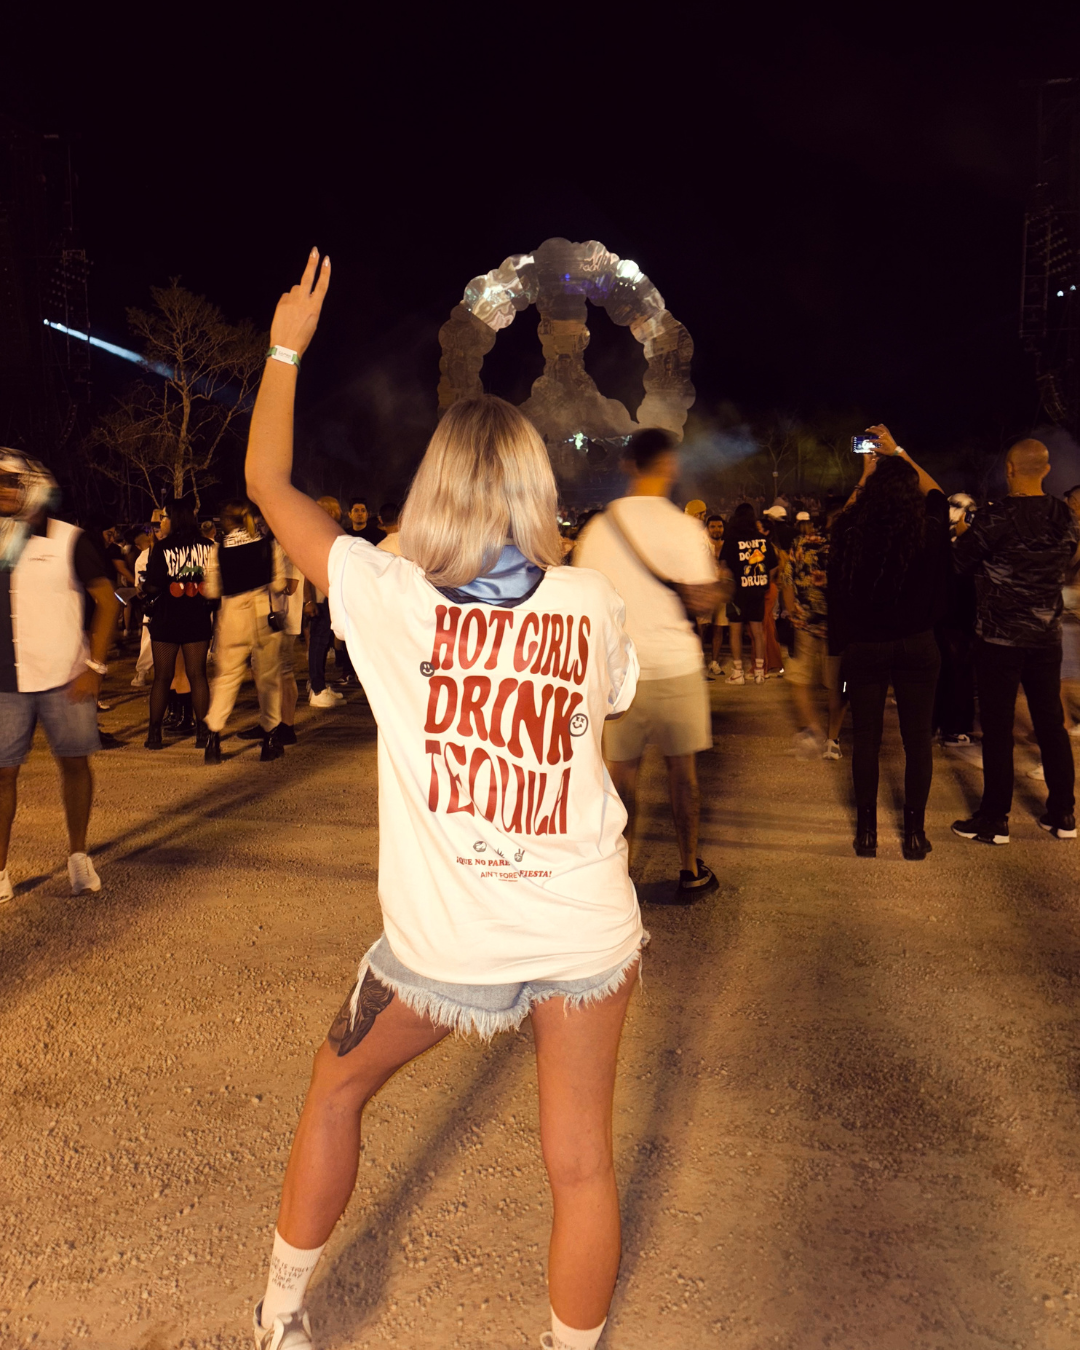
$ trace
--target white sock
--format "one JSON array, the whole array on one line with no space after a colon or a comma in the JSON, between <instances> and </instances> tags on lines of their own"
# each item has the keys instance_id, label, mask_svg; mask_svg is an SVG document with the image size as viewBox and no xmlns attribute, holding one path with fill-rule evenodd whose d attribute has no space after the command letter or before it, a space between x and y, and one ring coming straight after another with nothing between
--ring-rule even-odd
<instances>
[{"instance_id":1,"label":"white sock","mask_svg":"<svg viewBox=\"0 0 1080 1350\"><path fill-rule=\"evenodd\" d=\"M275 1229L275 1233L267 1287L262 1306L261 1323L265 1330L273 1326L273 1319L302 1309L307 1286L325 1245L312 1249L298 1249L287 1243Z\"/></svg>"},{"instance_id":2,"label":"white sock","mask_svg":"<svg viewBox=\"0 0 1080 1350\"><path fill-rule=\"evenodd\" d=\"M552 1309L551 1316L553 1339L553 1350L594 1350L606 1324L606 1318L593 1330L582 1330L573 1328L563 1323Z\"/></svg>"}]
</instances>

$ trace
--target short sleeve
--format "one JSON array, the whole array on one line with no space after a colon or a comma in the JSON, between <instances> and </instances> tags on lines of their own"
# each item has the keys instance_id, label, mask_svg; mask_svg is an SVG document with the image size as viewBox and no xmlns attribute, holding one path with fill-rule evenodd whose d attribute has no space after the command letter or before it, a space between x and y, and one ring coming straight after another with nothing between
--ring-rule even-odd
<instances>
[{"instance_id":1,"label":"short sleeve","mask_svg":"<svg viewBox=\"0 0 1080 1350\"><path fill-rule=\"evenodd\" d=\"M86 532L80 532L75 542L73 554L73 566L77 577L82 586L86 589L92 582L104 579L112 583L113 567L107 563Z\"/></svg>"},{"instance_id":2,"label":"short sleeve","mask_svg":"<svg viewBox=\"0 0 1080 1350\"><path fill-rule=\"evenodd\" d=\"M611 682L608 695L609 715L621 714L629 708L635 696L640 670L636 649L625 629L625 605L612 587L612 600L608 619L607 664Z\"/></svg>"},{"instance_id":3,"label":"short sleeve","mask_svg":"<svg viewBox=\"0 0 1080 1350\"><path fill-rule=\"evenodd\" d=\"M332 629L337 636L344 636L350 629L358 633L368 626L384 602L378 591L378 583L389 568L401 562L395 555L379 550L360 537L341 534L332 544L328 559L328 596Z\"/></svg>"}]
</instances>

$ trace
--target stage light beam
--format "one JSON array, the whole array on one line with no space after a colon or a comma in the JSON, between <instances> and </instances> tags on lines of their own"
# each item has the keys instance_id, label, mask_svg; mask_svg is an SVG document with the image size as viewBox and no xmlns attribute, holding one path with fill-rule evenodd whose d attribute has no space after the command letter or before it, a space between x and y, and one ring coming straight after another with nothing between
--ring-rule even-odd
<instances>
[{"instance_id":1,"label":"stage light beam","mask_svg":"<svg viewBox=\"0 0 1080 1350\"><path fill-rule=\"evenodd\" d=\"M148 369L166 378L173 378L174 370L163 363L149 362L133 351L73 329L55 321L43 320L44 325L78 340L87 342L91 345L123 359Z\"/></svg>"}]
</instances>

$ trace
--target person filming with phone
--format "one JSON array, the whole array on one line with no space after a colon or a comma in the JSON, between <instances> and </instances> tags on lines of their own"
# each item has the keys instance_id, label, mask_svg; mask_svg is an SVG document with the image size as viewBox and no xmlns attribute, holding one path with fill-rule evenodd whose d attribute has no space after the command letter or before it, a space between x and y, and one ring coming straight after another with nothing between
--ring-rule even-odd
<instances>
[{"instance_id":1,"label":"person filming with phone","mask_svg":"<svg viewBox=\"0 0 1080 1350\"><path fill-rule=\"evenodd\" d=\"M921 861L932 848L924 830L924 814L932 778L932 716L941 656L932 630L944 615L950 566L948 501L936 482L900 448L886 426L879 424L853 440L853 450L866 456L861 480L833 527L828 568L830 652L842 655L841 685L850 700L853 730L852 772L857 812L856 855L876 857L878 766L887 691L893 685L905 753L904 858Z\"/></svg>"}]
</instances>

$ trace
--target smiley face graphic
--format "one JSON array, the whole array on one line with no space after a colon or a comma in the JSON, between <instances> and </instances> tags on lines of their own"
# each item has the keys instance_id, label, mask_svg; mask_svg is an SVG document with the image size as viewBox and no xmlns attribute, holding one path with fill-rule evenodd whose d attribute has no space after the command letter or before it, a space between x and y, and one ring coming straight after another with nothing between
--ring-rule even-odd
<instances>
[{"instance_id":1,"label":"smiley face graphic","mask_svg":"<svg viewBox=\"0 0 1080 1350\"><path fill-rule=\"evenodd\" d=\"M588 718L583 712L578 712L572 716L569 722L569 729L572 736L581 736L587 731L589 723Z\"/></svg>"},{"instance_id":2,"label":"smiley face graphic","mask_svg":"<svg viewBox=\"0 0 1080 1350\"><path fill-rule=\"evenodd\" d=\"M420 673L426 678L431 676L434 672L434 668L431 662L427 661L423 661L420 665Z\"/></svg>"}]
</instances>

